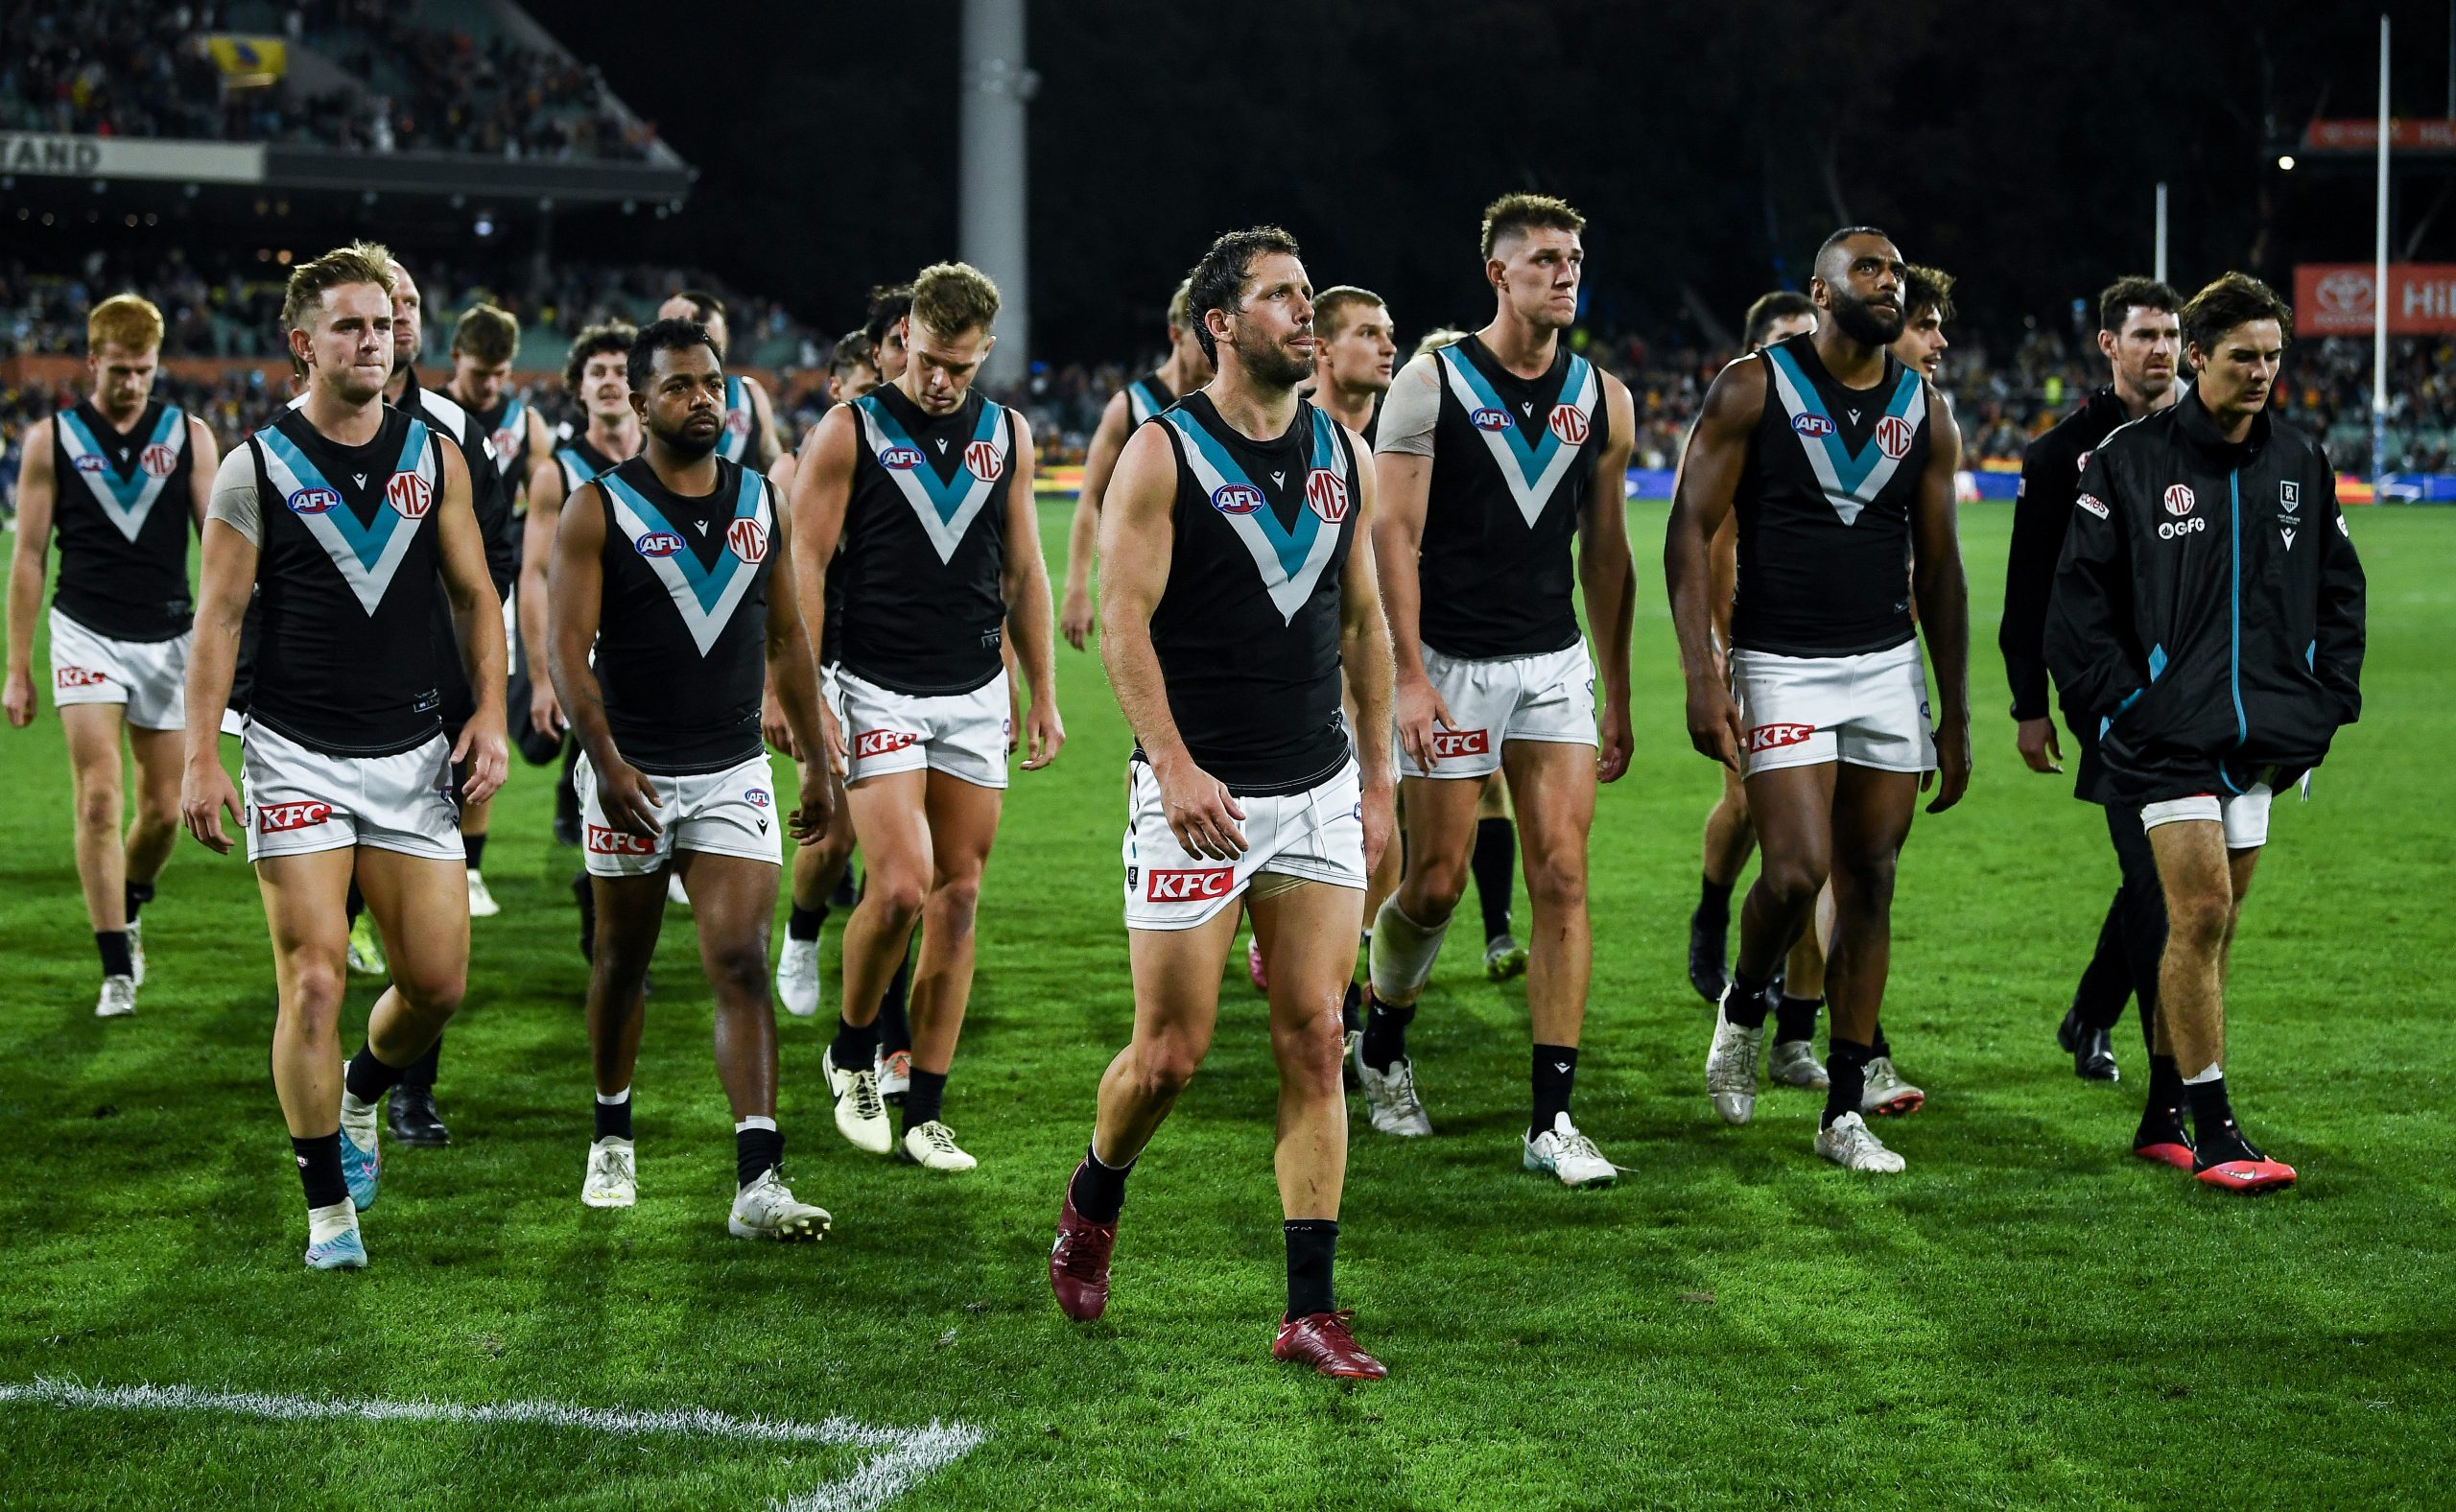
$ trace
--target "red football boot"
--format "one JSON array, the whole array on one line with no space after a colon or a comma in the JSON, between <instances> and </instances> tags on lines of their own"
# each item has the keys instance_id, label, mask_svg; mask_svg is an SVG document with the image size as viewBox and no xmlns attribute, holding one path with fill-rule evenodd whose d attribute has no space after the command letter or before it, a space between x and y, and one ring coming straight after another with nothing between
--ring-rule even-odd
<instances>
[{"instance_id":1,"label":"red football boot","mask_svg":"<svg viewBox=\"0 0 2456 1512\"><path fill-rule=\"evenodd\" d=\"M1072 1203L1072 1177L1061 1209L1056 1237L1051 1253L1049 1272L1052 1292L1062 1311L1073 1321L1087 1322L1102 1316L1108 1299L1110 1260L1117 1235L1116 1222L1097 1223L1082 1217Z\"/></svg>"},{"instance_id":2,"label":"red football boot","mask_svg":"<svg viewBox=\"0 0 2456 1512\"><path fill-rule=\"evenodd\" d=\"M2137 1157L2186 1172L2194 1171L2196 1148L2193 1139L2179 1119L2169 1122L2162 1119L2154 1122L2145 1118L2136 1133L2133 1152Z\"/></svg>"},{"instance_id":3,"label":"red football boot","mask_svg":"<svg viewBox=\"0 0 2456 1512\"><path fill-rule=\"evenodd\" d=\"M2260 1193L2293 1186L2297 1179L2297 1172L2288 1165L2255 1153L2251 1158L2224 1160L2194 1169L2195 1178L2202 1183L2224 1190L2247 1193Z\"/></svg>"},{"instance_id":4,"label":"red football boot","mask_svg":"<svg viewBox=\"0 0 2456 1512\"><path fill-rule=\"evenodd\" d=\"M1364 1351L1354 1339L1348 1326L1355 1315L1353 1310L1341 1310L1285 1319L1280 1326L1271 1352L1278 1360L1310 1364L1322 1376L1344 1379L1378 1380L1387 1377L1387 1367Z\"/></svg>"}]
</instances>

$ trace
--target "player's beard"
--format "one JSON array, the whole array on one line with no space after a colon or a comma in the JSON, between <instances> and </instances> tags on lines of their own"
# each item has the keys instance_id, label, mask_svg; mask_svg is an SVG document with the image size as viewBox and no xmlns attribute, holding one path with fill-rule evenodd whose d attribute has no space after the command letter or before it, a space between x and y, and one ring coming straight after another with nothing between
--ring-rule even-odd
<instances>
[{"instance_id":1,"label":"player's beard","mask_svg":"<svg viewBox=\"0 0 2456 1512\"><path fill-rule=\"evenodd\" d=\"M714 451L723 433L721 425L716 428L702 440L692 437L685 428L679 427L670 430L652 423L648 428L677 460L686 462L695 461Z\"/></svg>"},{"instance_id":2,"label":"player's beard","mask_svg":"<svg viewBox=\"0 0 2456 1512\"><path fill-rule=\"evenodd\" d=\"M1312 358L1292 356L1278 341L1264 338L1258 332L1250 333L1240 326L1234 344L1242 370L1251 382L1264 388L1290 390L1314 375L1316 365Z\"/></svg>"},{"instance_id":3,"label":"player's beard","mask_svg":"<svg viewBox=\"0 0 2456 1512\"><path fill-rule=\"evenodd\" d=\"M1834 319L1845 335L1863 344L1871 346L1889 346L1901 336L1905 325L1905 314L1899 311L1889 319L1877 313L1869 301L1836 292L1831 310Z\"/></svg>"}]
</instances>

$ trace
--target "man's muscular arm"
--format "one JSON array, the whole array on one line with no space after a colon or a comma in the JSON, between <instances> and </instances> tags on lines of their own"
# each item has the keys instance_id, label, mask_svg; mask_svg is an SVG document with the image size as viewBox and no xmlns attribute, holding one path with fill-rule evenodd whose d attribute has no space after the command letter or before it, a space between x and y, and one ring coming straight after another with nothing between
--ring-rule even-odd
<instances>
[{"instance_id":1,"label":"man's muscular arm","mask_svg":"<svg viewBox=\"0 0 2456 1512\"><path fill-rule=\"evenodd\" d=\"M840 541L857 455L856 421L850 405L839 405L829 411L804 443L793 477L790 509L792 521L791 573L794 593L805 624L823 636L826 623L826 573ZM823 701L820 713L824 757L840 775L846 768L846 750L834 713ZM811 753L804 759L816 761L821 753Z\"/></svg>"},{"instance_id":2,"label":"man's muscular arm","mask_svg":"<svg viewBox=\"0 0 2456 1512\"><path fill-rule=\"evenodd\" d=\"M1665 538L1665 569L1687 695L1687 723L1695 749L1736 768L1742 738L1738 712L1728 688L1723 659L1715 643L1711 541L1732 512L1737 484L1745 466L1748 446L1766 401L1763 365L1742 361L1727 367L1713 380L1681 460Z\"/></svg>"},{"instance_id":3,"label":"man's muscular arm","mask_svg":"<svg viewBox=\"0 0 2456 1512\"><path fill-rule=\"evenodd\" d=\"M1936 674L1938 723L1935 737L1941 783L1927 812L1941 813L1960 801L1972 775L1968 671L1969 633L1967 586L1958 542L1954 482L1962 453L1958 427L1941 394L1930 386L1925 393L1929 408L1930 454L1912 503L1913 579L1920 624Z\"/></svg>"},{"instance_id":4,"label":"man's muscular arm","mask_svg":"<svg viewBox=\"0 0 2456 1512\"><path fill-rule=\"evenodd\" d=\"M1130 402L1122 390L1109 399L1088 446L1077 503L1070 524L1067 565L1059 629L1077 651L1083 650L1094 623L1090 582L1103 497L1130 431Z\"/></svg>"},{"instance_id":5,"label":"man's muscular arm","mask_svg":"<svg viewBox=\"0 0 2456 1512\"><path fill-rule=\"evenodd\" d=\"M6 612L7 635L5 698L6 719L12 726L23 727L31 722L38 705L32 674L32 650L47 569L57 485L52 430L55 420L45 419L29 426L22 436L16 515Z\"/></svg>"},{"instance_id":6,"label":"man's muscular arm","mask_svg":"<svg viewBox=\"0 0 2456 1512\"><path fill-rule=\"evenodd\" d=\"M1613 782L1626 771L1634 745L1630 711L1631 656L1636 572L1627 529L1625 474L1634 444L1634 403L1625 383L1605 373L1603 387L1610 439L1597 459L1580 519L1579 574L1605 694L1596 771L1601 782Z\"/></svg>"}]
</instances>

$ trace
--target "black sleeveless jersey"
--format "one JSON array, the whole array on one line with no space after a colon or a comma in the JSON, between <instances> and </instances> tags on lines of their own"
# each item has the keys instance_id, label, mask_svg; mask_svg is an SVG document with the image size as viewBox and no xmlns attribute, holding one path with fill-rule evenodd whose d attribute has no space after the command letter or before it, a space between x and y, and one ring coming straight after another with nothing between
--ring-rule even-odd
<instances>
[{"instance_id":1,"label":"black sleeveless jersey","mask_svg":"<svg viewBox=\"0 0 2456 1512\"><path fill-rule=\"evenodd\" d=\"M646 771L675 774L722 770L756 757L763 751L760 714L766 665L767 606L775 517L768 485L761 475L719 458L717 489L704 497L682 497L666 488L643 456L597 478L593 494L606 511L602 610L594 664L614 741L626 759Z\"/></svg>"},{"instance_id":2,"label":"black sleeveless jersey","mask_svg":"<svg viewBox=\"0 0 2456 1512\"><path fill-rule=\"evenodd\" d=\"M1005 409L974 390L946 416L928 415L891 384L851 402L862 432L843 528L841 666L865 680L912 697L969 693L993 681L1002 670L1006 510L1016 430Z\"/></svg>"},{"instance_id":3,"label":"black sleeveless jersey","mask_svg":"<svg viewBox=\"0 0 2456 1512\"><path fill-rule=\"evenodd\" d=\"M1129 405L1129 433L1177 402L1177 397L1157 370L1129 384L1123 391Z\"/></svg>"},{"instance_id":4,"label":"black sleeveless jersey","mask_svg":"<svg viewBox=\"0 0 2456 1512\"><path fill-rule=\"evenodd\" d=\"M1195 763L1236 792L1259 795L1302 791L1331 777L1350 759L1351 747L1341 712L1340 578L1355 532L1356 454L1343 429L1306 400L1287 434L1267 441L1250 440L1221 419L1208 395L1197 391L1159 416L1178 462L1169 577L1149 626L1173 719Z\"/></svg>"},{"instance_id":5,"label":"black sleeveless jersey","mask_svg":"<svg viewBox=\"0 0 2456 1512\"><path fill-rule=\"evenodd\" d=\"M725 407L717 451L720 460L733 461L755 470L761 470L754 442L757 415L748 387L742 376L729 374L725 378Z\"/></svg>"},{"instance_id":6,"label":"black sleeveless jersey","mask_svg":"<svg viewBox=\"0 0 2456 1512\"><path fill-rule=\"evenodd\" d=\"M365 446L344 446L319 434L298 410L289 410L249 438L262 532L257 581L261 626L249 716L308 747L342 757L386 755L415 748L439 731L436 642L431 619L438 559L433 511L443 491L443 438L411 413L386 405L379 433Z\"/></svg>"},{"instance_id":7,"label":"black sleeveless jersey","mask_svg":"<svg viewBox=\"0 0 2456 1512\"><path fill-rule=\"evenodd\" d=\"M1909 579L1910 508L1930 455L1925 384L1888 353L1881 381L1872 390L1846 389L1831 376L1815 351L1812 336L1802 335L1772 344L1758 354L1767 372L1765 404L1736 491L1737 584L1731 625L1734 647L1795 656L1832 657L1888 650L1913 639Z\"/></svg>"},{"instance_id":8,"label":"black sleeveless jersey","mask_svg":"<svg viewBox=\"0 0 2456 1512\"><path fill-rule=\"evenodd\" d=\"M1473 335L1434 354L1442 384L1420 560L1420 635L1425 645L1454 658L1501 658L1555 652L1578 643L1571 543L1609 428L1600 374L1562 343L1547 372L1531 382L1507 371Z\"/></svg>"},{"instance_id":9,"label":"black sleeveless jersey","mask_svg":"<svg viewBox=\"0 0 2456 1512\"><path fill-rule=\"evenodd\" d=\"M528 421L531 412L527 401L507 390L491 411L463 407L486 435L503 480L506 496L515 504L515 515L525 515L526 486L532 462Z\"/></svg>"},{"instance_id":10,"label":"black sleeveless jersey","mask_svg":"<svg viewBox=\"0 0 2456 1512\"><path fill-rule=\"evenodd\" d=\"M553 455L562 476L565 504L573 502L586 484L618 465L616 461L597 447L584 433L573 435L557 446Z\"/></svg>"},{"instance_id":11,"label":"black sleeveless jersey","mask_svg":"<svg viewBox=\"0 0 2456 1512\"><path fill-rule=\"evenodd\" d=\"M193 465L187 419L180 408L151 400L130 432L120 433L86 400L54 414L55 523L61 557L53 603L64 616L100 635L122 641L157 642L175 639L191 629L193 606L187 569Z\"/></svg>"}]
</instances>

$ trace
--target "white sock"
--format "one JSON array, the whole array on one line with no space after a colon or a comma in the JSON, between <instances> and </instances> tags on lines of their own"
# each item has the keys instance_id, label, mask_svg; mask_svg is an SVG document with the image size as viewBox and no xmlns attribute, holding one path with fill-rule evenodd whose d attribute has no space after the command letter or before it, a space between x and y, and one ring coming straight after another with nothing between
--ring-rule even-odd
<instances>
[{"instance_id":1,"label":"white sock","mask_svg":"<svg viewBox=\"0 0 2456 1512\"><path fill-rule=\"evenodd\" d=\"M1398 907L1395 894L1383 903L1375 922L1368 960L1368 974L1377 999L1397 1007L1412 1004L1421 995L1434 964L1449 925L1447 920L1429 930L1405 915Z\"/></svg>"},{"instance_id":2,"label":"white sock","mask_svg":"<svg viewBox=\"0 0 2456 1512\"><path fill-rule=\"evenodd\" d=\"M357 1227L357 1215L353 1200L345 1196L338 1203L309 1210L310 1232L309 1240L312 1245L326 1242Z\"/></svg>"},{"instance_id":3,"label":"white sock","mask_svg":"<svg viewBox=\"0 0 2456 1512\"><path fill-rule=\"evenodd\" d=\"M2220 1063L2212 1062L2209 1066L2199 1072L2183 1077L2184 1084L2187 1086L2208 1084L2222 1079L2222 1067Z\"/></svg>"},{"instance_id":4,"label":"white sock","mask_svg":"<svg viewBox=\"0 0 2456 1512\"><path fill-rule=\"evenodd\" d=\"M602 1105L616 1106L627 1102L631 1095L630 1088L627 1086L617 1093L611 1095L601 1093L596 1094L596 1101Z\"/></svg>"},{"instance_id":5,"label":"white sock","mask_svg":"<svg viewBox=\"0 0 2456 1512\"><path fill-rule=\"evenodd\" d=\"M773 1117L753 1115L738 1120L735 1125L735 1130L738 1134L748 1130L759 1129L773 1131L778 1127Z\"/></svg>"}]
</instances>

